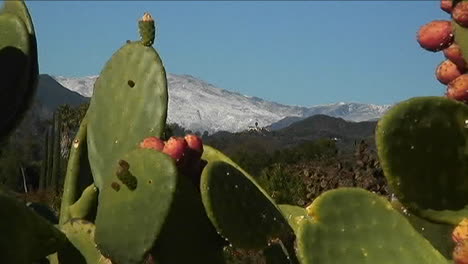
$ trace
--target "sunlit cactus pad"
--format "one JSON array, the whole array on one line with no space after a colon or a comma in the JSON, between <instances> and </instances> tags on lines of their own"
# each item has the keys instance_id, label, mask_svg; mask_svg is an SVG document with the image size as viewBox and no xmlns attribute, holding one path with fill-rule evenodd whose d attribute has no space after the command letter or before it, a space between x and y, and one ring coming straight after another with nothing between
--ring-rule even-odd
<instances>
[{"instance_id":1,"label":"sunlit cactus pad","mask_svg":"<svg viewBox=\"0 0 468 264\"><path fill-rule=\"evenodd\" d=\"M114 173L109 176L110 182L103 187L100 193L98 211L96 221L96 242L102 254L110 258L117 263L139 264L146 256L152 247L160 232L172 205L177 186L177 176L178 172L173 159L166 154L148 149L137 149L122 157L122 162L114 165ZM121 177L116 174L123 173Z\"/></svg>"},{"instance_id":2,"label":"sunlit cactus pad","mask_svg":"<svg viewBox=\"0 0 468 264\"><path fill-rule=\"evenodd\" d=\"M400 201L407 207L420 210L428 209L437 210L459 210L468 204L468 106L460 102L442 97L417 97L405 101L393 106L379 122L376 131L376 138L378 153L385 176Z\"/></svg>"},{"instance_id":3,"label":"sunlit cactus pad","mask_svg":"<svg viewBox=\"0 0 468 264\"><path fill-rule=\"evenodd\" d=\"M227 239L233 245L241 248L256 249L261 249L265 247L273 240L277 238L284 238L292 230L275 204L251 178L243 173L232 165L223 161L210 161L202 172L201 187L202 199L206 209L208 216L221 235ZM249 229L249 233L244 231Z\"/></svg>"},{"instance_id":4,"label":"sunlit cactus pad","mask_svg":"<svg viewBox=\"0 0 468 264\"><path fill-rule=\"evenodd\" d=\"M132 42L125 45L116 52L106 64L95 84L94 92L91 101L88 118L89 119L87 140L88 144L89 157L96 186L100 189L102 185L109 182L106 177L112 169L109 164L115 164L121 156L137 147L142 140L149 136L162 136L166 122L168 97L166 73L163 64L159 55L152 46L145 46L139 42Z\"/></svg>"},{"instance_id":5,"label":"sunlit cactus pad","mask_svg":"<svg viewBox=\"0 0 468 264\"><path fill-rule=\"evenodd\" d=\"M392 208L391 204L384 198L362 189L354 188L341 188L323 193L307 208L309 215L314 219L301 222L297 234L297 249L298 257L302 264L378 264L447 264L448 262L437 250L414 229L404 216Z\"/></svg>"}]
</instances>

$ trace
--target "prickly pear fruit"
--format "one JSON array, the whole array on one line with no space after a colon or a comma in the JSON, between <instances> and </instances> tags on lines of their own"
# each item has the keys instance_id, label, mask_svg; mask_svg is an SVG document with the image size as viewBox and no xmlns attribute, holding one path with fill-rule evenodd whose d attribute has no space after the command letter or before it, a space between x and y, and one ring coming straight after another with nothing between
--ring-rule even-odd
<instances>
[{"instance_id":1,"label":"prickly pear fruit","mask_svg":"<svg viewBox=\"0 0 468 264\"><path fill-rule=\"evenodd\" d=\"M453 20L461 26L464 27L468 27L468 2L462 2L464 1L460 2L453 8L452 12L452 16Z\"/></svg>"},{"instance_id":2,"label":"prickly pear fruit","mask_svg":"<svg viewBox=\"0 0 468 264\"><path fill-rule=\"evenodd\" d=\"M452 238L455 243L459 243L463 241L468 239L468 219L466 218L462 220L454 230L452 233Z\"/></svg>"},{"instance_id":3,"label":"prickly pear fruit","mask_svg":"<svg viewBox=\"0 0 468 264\"><path fill-rule=\"evenodd\" d=\"M437 67L436 72L436 78L437 78L439 82L446 85L458 77L462 74L462 72L456 64L449 60L445 60Z\"/></svg>"},{"instance_id":4,"label":"prickly pear fruit","mask_svg":"<svg viewBox=\"0 0 468 264\"><path fill-rule=\"evenodd\" d=\"M421 47L429 51L436 52L444 49L450 46L453 42L454 36L452 32L452 26L450 21L440 20L436 20L422 26L418 32L417 36L417 40Z\"/></svg>"},{"instance_id":5,"label":"prickly pear fruit","mask_svg":"<svg viewBox=\"0 0 468 264\"><path fill-rule=\"evenodd\" d=\"M468 264L468 241L466 240L463 241L457 244L453 252L453 260L455 264Z\"/></svg>"},{"instance_id":6,"label":"prickly pear fruit","mask_svg":"<svg viewBox=\"0 0 468 264\"><path fill-rule=\"evenodd\" d=\"M167 154L177 161L181 161L185 154L188 147L187 143L185 139L181 137L177 137L173 136L168 140L167 141L163 149L163 153Z\"/></svg>"},{"instance_id":7,"label":"prickly pear fruit","mask_svg":"<svg viewBox=\"0 0 468 264\"><path fill-rule=\"evenodd\" d=\"M443 50L444 55L447 59L451 61L455 64L461 69L466 69L466 62L463 57L460 46L458 44L454 43L446 49Z\"/></svg>"},{"instance_id":8,"label":"prickly pear fruit","mask_svg":"<svg viewBox=\"0 0 468 264\"><path fill-rule=\"evenodd\" d=\"M453 99L459 101L468 101L468 74L462 74L454 80L448 84L446 95L448 98Z\"/></svg>"},{"instance_id":9,"label":"prickly pear fruit","mask_svg":"<svg viewBox=\"0 0 468 264\"><path fill-rule=\"evenodd\" d=\"M162 151L164 148L165 142L161 139L157 137L147 137L149 138L145 138L140 144L140 148L153 149L158 151Z\"/></svg>"},{"instance_id":10,"label":"prickly pear fruit","mask_svg":"<svg viewBox=\"0 0 468 264\"><path fill-rule=\"evenodd\" d=\"M203 144L202 139L198 136L194 134L189 134L185 136L185 139L187 143L189 148L201 154L203 153Z\"/></svg>"},{"instance_id":11,"label":"prickly pear fruit","mask_svg":"<svg viewBox=\"0 0 468 264\"><path fill-rule=\"evenodd\" d=\"M452 0L441 0L440 7L442 10L450 14L452 11L452 9L453 5Z\"/></svg>"}]
</instances>

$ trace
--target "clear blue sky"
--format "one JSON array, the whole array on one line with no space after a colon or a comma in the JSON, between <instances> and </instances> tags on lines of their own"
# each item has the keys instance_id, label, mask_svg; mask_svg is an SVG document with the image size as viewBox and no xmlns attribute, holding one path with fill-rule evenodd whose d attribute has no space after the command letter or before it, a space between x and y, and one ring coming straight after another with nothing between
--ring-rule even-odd
<instances>
[{"instance_id":1,"label":"clear blue sky","mask_svg":"<svg viewBox=\"0 0 468 264\"><path fill-rule=\"evenodd\" d=\"M96 75L115 51L129 39L138 40L137 21L146 10L156 18L158 26L157 40L155 46L162 58L168 72L178 74L189 74L225 89L286 104L305 106L343 101L383 104L392 103L416 96L441 95L445 92L445 87L438 83L434 75L435 68L443 59L443 54L426 52L416 43L416 33L423 24L436 19L449 19L449 15L439 9L439 1L307 1L289 2L267 1L255 2L241 1L235 2L219 1L215 2L111 1L27 1L35 24L39 49L40 71L51 75L74 76Z\"/></svg>"}]
</instances>

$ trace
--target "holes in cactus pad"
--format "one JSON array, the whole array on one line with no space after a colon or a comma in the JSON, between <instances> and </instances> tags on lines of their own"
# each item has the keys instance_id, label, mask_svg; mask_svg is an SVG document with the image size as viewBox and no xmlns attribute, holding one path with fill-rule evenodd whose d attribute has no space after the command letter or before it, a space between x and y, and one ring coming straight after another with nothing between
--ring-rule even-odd
<instances>
[{"instance_id":1,"label":"holes in cactus pad","mask_svg":"<svg viewBox=\"0 0 468 264\"><path fill-rule=\"evenodd\" d=\"M135 82L131 80L130 80L127 82L130 87L133 88L135 86Z\"/></svg>"}]
</instances>

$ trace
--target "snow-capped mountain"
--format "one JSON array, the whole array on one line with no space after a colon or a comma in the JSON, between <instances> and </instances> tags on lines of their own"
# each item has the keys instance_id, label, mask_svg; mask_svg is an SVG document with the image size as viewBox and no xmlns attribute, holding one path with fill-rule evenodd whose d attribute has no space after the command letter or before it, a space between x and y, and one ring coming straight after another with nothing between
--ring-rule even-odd
<instances>
[{"instance_id":1,"label":"snow-capped mountain","mask_svg":"<svg viewBox=\"0 0 468 264\"><path fill-rule=\"evenodd\" d=\"M392 106L388 105L380 105L353 103L340 103L307 107L285 105L264 100L260 98L248 96L222 89L189 75L182 75L168 74L169 106L168 123L175 123L193 131L207 132L225 131L236 132L248 129L257 122L259 126L266 127L281 120L292 118L298 120L317 114L323 114L335 117L340 117L349 121L364 121L378 118ZM61 85L85 97L91 97L94 84L98 76L91 76L79 78L56 77L52 76Z\"/></svg>"}]
</instances>

